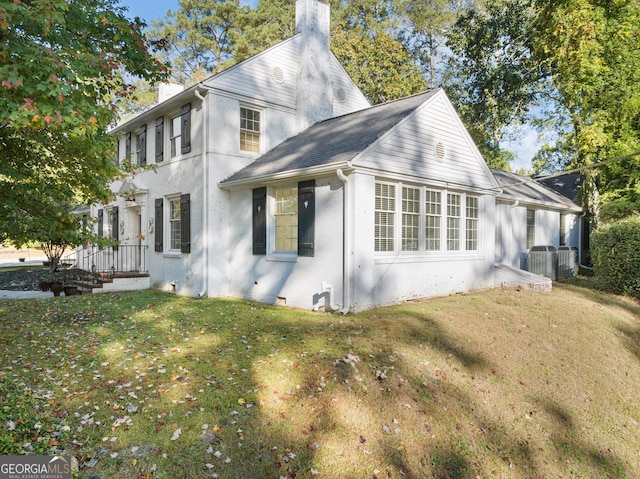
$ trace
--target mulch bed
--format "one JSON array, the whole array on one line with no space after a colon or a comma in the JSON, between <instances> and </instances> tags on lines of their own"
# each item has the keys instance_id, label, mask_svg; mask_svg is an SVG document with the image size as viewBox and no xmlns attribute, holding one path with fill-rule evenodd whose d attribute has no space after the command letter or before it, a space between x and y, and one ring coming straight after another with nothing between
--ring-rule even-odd
<instances>
[{"instance_id":1,"label":"mulch bed","mask_svg":"<svg viewBox=\"0 0 640 479\"><path fill-rule=\"evenodd\" d=\"M39 285L40 281L51 281L53 276L48 267L40 268L18 268L5 271L0 271L0 290L25 291L36 291L40 290ZM55 275L56 279L70 279L80 275L83 271L79 269L59 270Z\"/></svg>"}]
</instances>

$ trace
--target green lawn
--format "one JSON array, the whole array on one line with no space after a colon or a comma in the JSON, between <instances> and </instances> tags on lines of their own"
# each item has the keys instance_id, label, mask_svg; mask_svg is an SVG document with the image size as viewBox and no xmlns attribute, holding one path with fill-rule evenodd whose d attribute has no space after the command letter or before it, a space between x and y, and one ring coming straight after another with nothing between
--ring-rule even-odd
<instances>
[{"instance_id":1,"label":"green lawn","mask_svg":"<svg viewBox=\"0 0 640 479\"><path fill-rule=\"evenodd\" d=\"M556 285L550 295L504 289L435 299L344 316L287 309L236 300L198 300L151 292L28 300L0 300L0 454L63 454L76 456L80 464L79 477L122 478L368 478L640 478L640 306L630 300L602 294L577 285Z\"/></svg>"}]
</instances>

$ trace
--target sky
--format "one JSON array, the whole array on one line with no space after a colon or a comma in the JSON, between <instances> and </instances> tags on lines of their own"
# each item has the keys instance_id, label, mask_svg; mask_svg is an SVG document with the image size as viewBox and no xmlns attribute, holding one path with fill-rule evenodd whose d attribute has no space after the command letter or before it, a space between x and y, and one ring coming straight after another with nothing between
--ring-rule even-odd
<instances>
[{"instance_id":1,"label":"sky","mask_svg":"<svg viewBox=\"0 0 640 479\"><path fill-rule=\"evenodd\" d=\"M120 5L128 8L128 12L127 16L132 17L138 16L142 19L149 25L154 21L165 17L168 10L177 11L179 7L179 0L120 0ZM511 165L512 171L517 171L522 168L527 169L531 169L531 161L535 153L538 149L537 138L537 134L534 129L523 130L522 134L517 140L505 141L502 146L515 154L516 159ZM248 0L241 3L255 5L258 0Z\"/></svg>"},{"instance_id":2,"label":"sky","mask_svg":"<svg viewBox=\"0 0 640 479\"><path fill-rule=\"evenodd\" d=\"M149 25L154 21L165 17L167 11L170 10L176 12L179 7L179 0L119 0L120 5L128 8L128 16L133 18L137 16L144 20ZM258 0L252 0L250 1L242 1L241 3L255 5Z\"/></svg>"}]
</instances>

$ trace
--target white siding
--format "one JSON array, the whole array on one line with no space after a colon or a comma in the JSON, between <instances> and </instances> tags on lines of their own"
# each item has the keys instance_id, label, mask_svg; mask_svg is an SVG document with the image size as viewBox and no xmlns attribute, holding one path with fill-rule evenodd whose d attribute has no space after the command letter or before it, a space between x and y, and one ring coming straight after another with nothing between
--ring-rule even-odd
<instances>
[{"instance_id":1,"label":"white siding","mask_svg":"<svg viewBox=\"0 0 640 479\"><path fill-rule=\"evenodd\" d=\"M489 189L497 186L493 176L443 93L439 93L426 103L388 134L372 149L364 153L362 158L355 161L359 165L366 166L381 170L457 185ZM442 143L445 149L445 157L443 161L436 159L435 151L437 143Z\"/></svg>"},{"instance_id":2,"label":"white siding","mask_svg":"<svg viewBox=\"0 0 640 479\"><path fill-rule=\"evenodd\" d=\"M369 107L370 105L364 96L344 70L336 58L332 54L331 71L332 69L334 94L333 105L333 111L335 117L340 116Z\"/></svg>"},{"instance_id":3,"label":"white siding","mask_svg":"<svg viewBox=\"0 0 640 479\"><path fill-rule=\"evenodd\" d=\"M277 104L294 108L296 101L296 79L299 65L300 37L296 36L289 39L239 64L232 67L205 81L205 85L256 100ZM284 80L281 84L274 79L274 68L279 68L283 75Z\"/></svg>"},{"instance_id":4,"label":"white siding","mask_svg":"<svg viewBox=\"0 0 640 479\"><path fill-rule=\"evenodd\" d=\"M353 197L356 201L353 228L354 239L353 244L354 257L353 274L356 278L352 305L355 310L363 310L377 305L390 304L413 298L431 297L478 289L494 287L494 234L495 200L490 194L481 198L480 224L481 240L478 251L470 254L441 252L437 254L422 255L398 254L391 256L374 253L374 213L375 177L355 174L351 180L354 187Z\"/></svg>"}]
</instances>

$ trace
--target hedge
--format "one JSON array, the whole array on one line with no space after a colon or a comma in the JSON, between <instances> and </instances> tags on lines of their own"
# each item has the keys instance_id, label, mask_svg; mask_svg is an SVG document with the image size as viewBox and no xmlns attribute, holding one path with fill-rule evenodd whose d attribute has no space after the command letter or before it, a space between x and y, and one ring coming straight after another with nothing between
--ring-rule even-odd
<instances>
[{"instance_id":1,"label":"hedge","mask_svg":"<svg viewBox=\"0 0 640 479\"><path fill-rule=\"evenodd\" d=\"M626 294L640 299L640 214L599 226L592 234L591 243L591 256L597 281L600 287L608 291L620 294Z\"/></svg>"}]
</instances>

